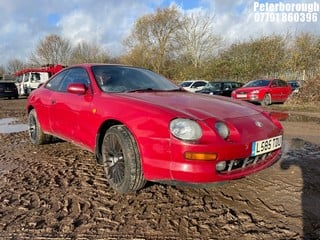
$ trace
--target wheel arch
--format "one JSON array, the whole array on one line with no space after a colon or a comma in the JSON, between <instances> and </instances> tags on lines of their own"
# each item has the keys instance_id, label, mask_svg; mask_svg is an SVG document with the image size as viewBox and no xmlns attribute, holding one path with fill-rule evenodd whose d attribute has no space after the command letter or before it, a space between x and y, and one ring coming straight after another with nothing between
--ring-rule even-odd
<instances>
[{"instance_id":1,"label":"wheel arch","mask_svg":"<svg viewBox=\"0 0 320 240\"><path fill-rule=\"evenodd\" d=\"M29 114L32 109L33 111L34 107L31 105L30 104L27 108L27 109L26 113Z\"/></svg>"}]
</instances>

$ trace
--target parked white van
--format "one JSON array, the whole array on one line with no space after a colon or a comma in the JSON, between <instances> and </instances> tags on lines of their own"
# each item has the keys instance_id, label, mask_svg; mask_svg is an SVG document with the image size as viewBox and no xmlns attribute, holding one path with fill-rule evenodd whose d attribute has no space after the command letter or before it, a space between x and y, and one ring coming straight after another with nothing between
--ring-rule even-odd
<instances>
[{"instance_id":1,"label":"parked white van","mask_svg":"<svg viewBox=\"0 0 320 240\"><path fill-rule=\"evenodd\" d=\"M64 66L60 65L47 65L40 68L27 68L23 69L16 73L15 72L16 78L16 82L15 82L18 89L18 94L21 96L26 95L30 95L31 91L39 87L39 85L45 82L53 75L61 70Z\"/></svg>"}]
</instances>

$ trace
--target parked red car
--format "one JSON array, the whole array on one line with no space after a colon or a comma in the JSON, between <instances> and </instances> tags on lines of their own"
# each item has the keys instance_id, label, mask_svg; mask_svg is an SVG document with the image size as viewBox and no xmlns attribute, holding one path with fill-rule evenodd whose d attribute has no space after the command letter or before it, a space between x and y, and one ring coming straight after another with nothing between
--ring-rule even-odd
<instances>
[{"instance_id":1,"label":"parked red car","mask_svg":"<svg viewBox=\"0 0 320 240\"><path fill-rule=\"evenodd\" d=\"M240 88L237 89L232 92L232 98L237 99L244 100L252 102L259 103L262 105L269 105L273 103L284 103L290 95L292 91L290 85L286 82L280 79L262 79L258 80L254 80L249 82Z\"/></svg>"},{"instance_id":2,"label":"parked red car","mask_svg":"<svg viewBox=\"0 0 320 240\"><path fill-rule=\"evenodd\" d=\"M243 102L216 96L196 95L180 88L165 78L151 71L141 68L119 65L82 64L67 68L55 75L45 84L31 93L28 99L27 107L30 140L35 144L42 144L50 142L53 136L72 142L95 154L98 163L103 164L109 184L120 193L135 191L143 187L146 181L176 182L194 184L221 182L241 178L270 166L280 158L283 130L280 123L259 107Z\"/></svg>"}]
</instances>

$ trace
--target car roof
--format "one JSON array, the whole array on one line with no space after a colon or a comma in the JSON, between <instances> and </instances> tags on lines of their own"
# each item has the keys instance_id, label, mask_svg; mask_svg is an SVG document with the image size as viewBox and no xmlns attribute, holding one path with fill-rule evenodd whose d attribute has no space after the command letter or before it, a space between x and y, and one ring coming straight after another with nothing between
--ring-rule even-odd
<instances>
[{"instance_id":1,"label":"car roof","mask_svg":"<svg viewBox=\"0 0 320 240\"><path fill-rule=\"evenodd\" d=\"M207 81L209 80L195 79L189 79L191 80L186 80L183 82L190 82L203 81Z\"/></svg>"},{"instance_id":2,"label":"car roof","mask_svg":"<svg viewBox=\"0 0 320 240\"><path fill-rule=\"evenodd\" d=\"M209 82L212 83L242 83L240 82L235 81L221 80L216 80L218 81L214 80Z\"/></svg>"},{"instance_id":3,"label":"car roof","mask_svg":"<svg viewBox=\"0 0 320 240\"><path fill-rule=\"evenodd\" d=\"M87 67L89 68L93 66L114 66L129 67L137 68L141 68L143 67L132 66L130 65L120 64L98 63L82 63L80 64L75 64L68 67L68 68L77 67Z\"/></svg>"}]
</instances>

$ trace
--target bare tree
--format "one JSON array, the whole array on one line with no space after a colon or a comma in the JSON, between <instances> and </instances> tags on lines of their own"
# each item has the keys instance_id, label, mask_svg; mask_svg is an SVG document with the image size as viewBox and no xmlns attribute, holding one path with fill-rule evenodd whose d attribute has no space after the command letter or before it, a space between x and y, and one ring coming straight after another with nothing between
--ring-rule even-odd
<instances>
[{"instance_id":1,"label":"bare tree","mask_svg":"<svg viewBox=\"0 0 320 240\"><path fill-rule=\"evenodd\" d=\"M38 43L35 52L32 53L30 59L31 62L36 65L55 64L59 64L68 65L70 60L71 54L71 45L69 41L57 35L53 34L46 37Z\"/></svg>"},{"instance_id":2,"label":"bare tree","mask_svg":"<svg viewBox=\"0 0 320 240\"><path fill-rule=\"evenodd\" d=\"M12 59L8 61L7 66L7 71L12 74L24 68L25 64L20 60L18 59Z\"/></svg>"},{"instance_id":3,"label":"bare tree","mask_svg":"<svg viewBox=\"0 0 320 240\"><path fill-rule=\"evenodd\" d=\"M100 63L104 63L108 62L109 58L107 52L101 47L93 43L85 42L87 41L82 41L72 50L72 54L71 61L72 64L90 62Z\"/></svg>"},{"instance_id":4,"label":"bare tree","mask_svg":"<svg viewBox=\"0 0 320 240\"><path fill-rule=\"evenodd\" d=\"M156 13L146 15L138 19L130 36L125 40L124 44L129 50L129 55L125 60L134 61L130 64L136 64L135 60L144 66L152 66L152 69L158 72L162 72L165 67L165 63L166 61L174 50L177 33L181 28L181 15L175 6L162 9L157 9Z\"/></svg>"},{"instance_id":5,"label":"bare tree","mask_svg":"<svg viewBox=\"0 0 320 240\"><path fill-rule=\"evenodd\" d=\"M181 55L186 59L190 60L195 68L201 67L205 60L207 60L213 56L216 49L221 39L214 33L214 17L203 13L199 12L189 15L185 15L183 23L183 27L179 33L178 42L180 46Z\"/></svg>"}]
</instances>

